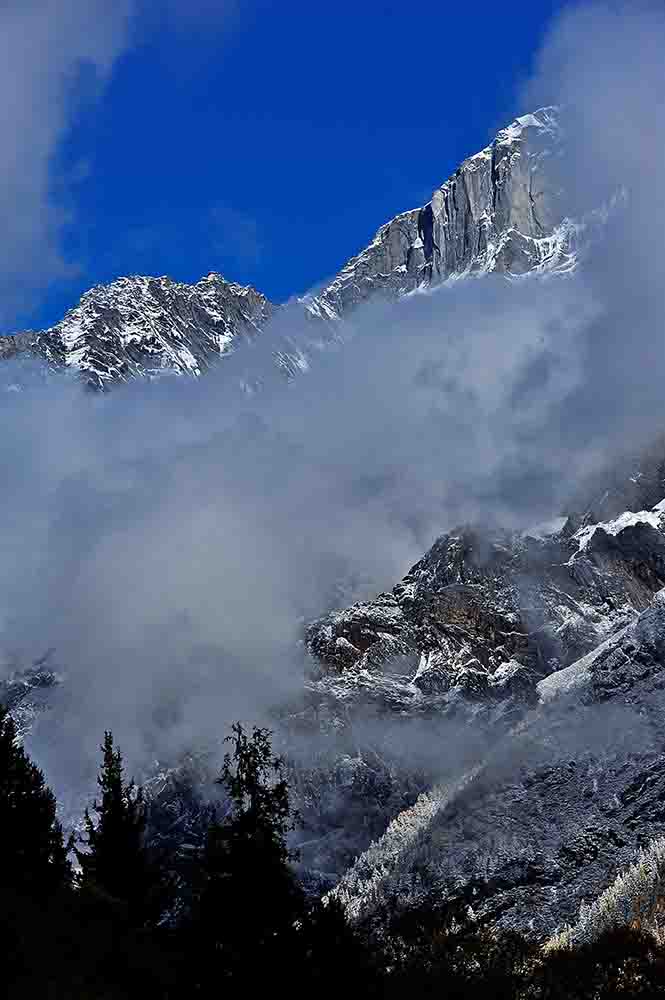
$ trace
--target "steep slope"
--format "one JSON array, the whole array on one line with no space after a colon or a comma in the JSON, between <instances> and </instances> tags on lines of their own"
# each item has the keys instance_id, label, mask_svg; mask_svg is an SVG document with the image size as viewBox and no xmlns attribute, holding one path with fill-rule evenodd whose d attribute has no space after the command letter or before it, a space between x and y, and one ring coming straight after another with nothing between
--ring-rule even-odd
<instances>
[{"instance_id":1,"label":"steep slope","mask_svg":"<svg viewBox=\"0 0 665 1000\"><path fill-rule=\"evenodd\" d=\"M660 689L663 601L654 597L665 584L665 513L650 505L663 494L660 465L648 483L635 484L635 495L649 495L646 509L623 513L618 505L628 488L602 489L592 516L561 523L535 536L465 527L441 538L390 593L326 616L306 629L313 665L302 704L290 706L290 731L348 733L343 751L333 750L306 773L294 762L294 781L307 825L302 857L314 880L329 887L359 849L364 852L340 883L339 896L355 916L371 915L395 894L407 905L433 895L467 897L482 917L542 933L573 917L580 900L598 892L645 838L659 833L665 772L648 743L660 723L650 719ZM431 282L488 270L513 275L542 270L565 272L574 267L579 227L564 218L549 167L561 148L556 111L545 109L517 120L486 149L468 159L424 206L394 218L318 295L301 300L314 330L334 328L370 295L400 296ZM129 379L171 373L197 375L244 338L259 334L276 310L261 294L212 274L191 286L162 278L128 277L91 290L52 330L5 339L0 356L35 354L54 366L77 371L95 389ZM425 770L417 776L371 746L357 747L350 723L368 718L454 722L480 737L465 755L442 744L446 781L417 798L433 782ZM164 808L169 836L195 830L205 810L189 776L170 766L153 782L152 793ZM60 676L39 667L11 678L7 691L28 730ZM624 706L630 698L632 745L605 741L600 749L579 743L579 732L594 732L598 704ZM633 715L648 718L647 730L633 728ZM289 355L276 362L292 369Z\"/></svg>"},{"instance_id":2,"label":"steep slope","mask_svg":"<svg viewBox=\"0 0 665 1000\"><path fill-rule=\"evenodd\" d=\"M524 722L497 741L485 760L453 782L435 788L391 824L385 835L356 861L336 892L355 917L370 917L397 895L403 906L454 898L467 900L478 918L544 937L565 922L574 921L582 903L591 902L622 868L635 859L638 849L661 832L665 813L665 777L663 695L665 684L665 597L661 591L632 624L618 631L586 657L540 682L537 705Z\"/></svg>"},{"instance_id":3,"label":"steep slope","mask_svg":"<svg viewBox=\"0 0 665 1000\"><path fill-rule=\"evenodd\" d=\"M384 835L359 856L335 891L355 919L371 918L399 900L403 907L448 899L466 899L478 918L543 937L576 918L581 904L591 901L651 838L661 835L665 818L665 713L665 500L651 509L626 512L604 523L572 524L539 538L467 529L442 537L391 593L333 614L310 626L307 639L321 671L309 684L342 719L373 706L402 718L419 715L466 724L468 733L484 734L485 750L450 774L449 760L458 754L459 728L441 748L441 766L447 777L392 820Z\"/></svg>"},{"instance_id":4,"label":"steep slope","mask_svg":"<svg viewBox=\"0 0 665 1000\"><path fill-rule=\"evenodd\" d=\"M491 145L467 159L435 193L429 205L402 213L380 228L370 245L347 263L335 279L314 296L303 299L311 314L332 321L346 314L350 308L378 292L395 296L412 290L424 281L441 281L464 273L490 271L519 274L532 270L568 270L574 266L577 227L563 217L556 183L549 167L562 148L558 109L547 107L517 119L499 133Z\"/></svg>"}]
</instances>

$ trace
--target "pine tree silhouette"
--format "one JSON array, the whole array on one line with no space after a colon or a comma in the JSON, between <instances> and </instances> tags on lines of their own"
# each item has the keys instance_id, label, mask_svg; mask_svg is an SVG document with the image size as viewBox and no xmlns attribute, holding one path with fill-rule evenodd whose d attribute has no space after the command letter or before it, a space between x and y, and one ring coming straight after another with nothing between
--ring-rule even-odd
<instances>
[{"instance_id":1,"label":"pine tree silhouette","mask_svg":"<svg viewBox=\"0 0 665 1000\"><path fill-rule=\"evenodd\" d=\"M217 996L223 978L254 994L283 989L293 998L312 996L312 991L335 996L351 982L360 996L374 997L373 988L380 980L362 940L348 924L342 907L333 899L324 903L306 898L290 863L296 856L288 847L288 833L298 825L299 815L291 807L284 760L273 753L270 730L254 727L250 736L238 722L227 739L233 751L226 754L218 783L226 789L231 807L226 819L211 823L202 857L202 889L193 925L196 952L188 965L198 968L200 996Z\"/></svg>"},{"instance_id":2,"label":"pine tree silhouette","mask_svg":"<svg viewBox=\"0 0 665 1000\"><path fill-rule=\"evenodd\" d=\"M143 789L133 781L125 782L121 751L114 748L112 732L106 731L102 747L103 761L98 780L102 800L93 802L94 819L87 808L84 816L85 836L82 841L86 850L74 849L81 868L79 883L82 888L126 905L130 920L140 925L158 916L165 903L166 882L146 843L147 808L144 800Z\"/></svg>"},{"instance_id":3,"label":"pine tree silhouette","mask_svg":"<svg viewBox=\"0 0 665 1000\"><path fill-rule=\"evenodd\" d=\"M250 737L238 722L232 728L233 753L226 754L218 783L225 787L231 803L231 813L221 822L213 822L209 828L201 862L202 884L194 923L198 945L217 969L220 964L224 975L250 977L254 983L274 961L286 962L293 948L297 923L304 912L304 900L289 863L292 857L287 845L287 836L297 818L290 806L283 761L272 753L271 735L268 730L255 727Z\"/></svg>"},{"instance_id":4,"label":"pine tree silhouette","mask_svg":"<svg viewBox=\"0 0 665 1000\"><path fill-rule=\"evenodd\" d=\"M49 894L68 885L71 879L71 872L60 824L56 817L56 799L46 784L43 774L32 762L18 741L14 721L5 708L0 705L0 835L3 844L2 855L2 885L19 889L35 896Z\"/></svg>"}]
</instances>

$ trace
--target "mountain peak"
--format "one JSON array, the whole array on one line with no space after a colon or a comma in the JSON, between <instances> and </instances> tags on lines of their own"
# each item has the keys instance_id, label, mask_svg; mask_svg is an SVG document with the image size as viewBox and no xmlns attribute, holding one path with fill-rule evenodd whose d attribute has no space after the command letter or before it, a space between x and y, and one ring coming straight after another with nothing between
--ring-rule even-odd
<instances>
[{"instance_id":1,"label":"mountain peak","mask_svg":"<svg viewBox=\"0 0 665 1000\"><path fill-rule=\"evenodd\" d=\"M226 281L221 275L211 274L195 284L179 283L167 276L156 277L136 275L118 278L109 283L96 286L84 294L78 304L55 326L37 335L31 349L51 364L78 369L89 384L99 389L111 383L141 376L155 377L169 373L200 375L216 358L229 351L237 336L254 336L266 322L272 311L271 303L256 290Z\"/></svg>"},{"instance_id":2,"label":"mountain peak","mask_svg":"<svg viewBox=\"0 0 665 1000\"><path fill-rule=\"evenodd\" d=\"M563 217L555 185L548 176L548 163L561 149L560 112L556 107L545 107L515 119L486 147L466 159L450 178L434 191L429 204L401 213L380 228L368 247L352 258L320 292L299 300L311 318L335 324L359 303L377 293L397 297L421 286L472 273L493 272L520 274L530 271L567 271L575 267L575 244L578 228ZM90 289L58 324L40 333L7 338L0 346L0 358L27 351L36 354L52 365L76 369L90 385L99 388L135 377L173 373L199 375L230 348L237 338L258 334L275 310L258 290L228 280L213 270L193 284L180 283L167 276L126 276Z\"/></svg>"},{"instance_id":3,"label":"mountain peak","mask_svg":"<svg viewBox=\"0 0 665 1000\"><path fill-rule=\"evenodd\" d=\"M574 248L576 228L563 217L555 186L548 176L548 160L561 149L560 110L551 105L520 117L498 133L492 144L467 158L449 179L434 191L429 204L401 213L380 228L369 246L347 262L337 276L315 296L306 296L302 301L313 316L332 321L360 302L379 292L397 297L423 284L436 283L467 273L493 272L519 274L534 270L569 270L575 266Z\"/></svg>"}]
</instances>

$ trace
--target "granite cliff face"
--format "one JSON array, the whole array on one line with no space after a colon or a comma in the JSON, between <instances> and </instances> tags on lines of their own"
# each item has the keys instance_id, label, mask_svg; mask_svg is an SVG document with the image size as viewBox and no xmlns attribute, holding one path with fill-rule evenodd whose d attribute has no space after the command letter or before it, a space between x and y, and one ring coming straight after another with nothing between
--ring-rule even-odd
<instances>
[{"instance_id":1,"label":"granite cliff face","mask_svg":"<svg viewBox=\"0 0 665 1000\"><path fill-rule=\"evenodd\" d=\"M491 145L465 160L455 173L434 193L438 211L428 219L424 208L404 212L382 226L369 246L349 261L331 283L316 295L303 300L312 314L329 320L345 315L352 307L380 291L392 297L406 293L424 282L439 281L473 272L520 274L534 270L567 270L574 267L578 228L563 216L552 164L561 151L562 143L557 108L545 108L517 119L499 133Z\"/></svg>"},{"instance_id":2,"label":"granite cliff face","mask_svg":"<svg viewBox=\"0 0 665 1000\"><path fill-rule=\"evenodd\" d=\"M499 133L491 145L467 159L435 193L430 204L401 214L382 226L370 245L346 264L337 277L318 294L300 300L308 319L331 326L346 318L357 304L376 294L399 296L420 286L471 273L496 272L516 275L531 271L565 271L574 268L579 227L563 217L551 165L562 149L557 109L545 108L518 119ZM89 290L58 324L48 330L0 338L0 359L34 355L51 366L79 372L88 385L98 389L137 377L154 377L168 373L198 376L242 339L260 333L278 309L253 288L240 286L213 273L191 286L165 277L127 277ZM296 359L286 356L275 359L290 375L301 367Z\"/></svg>"}]
</instances>

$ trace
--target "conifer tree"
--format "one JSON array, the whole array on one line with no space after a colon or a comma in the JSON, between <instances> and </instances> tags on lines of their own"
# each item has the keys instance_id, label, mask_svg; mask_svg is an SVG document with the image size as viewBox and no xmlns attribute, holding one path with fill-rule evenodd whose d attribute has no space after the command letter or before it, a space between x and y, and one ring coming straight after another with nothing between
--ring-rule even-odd
<instances>
[{"instance_id":1,"label":"conifer tree","mask_svg":"<svg viewBox=\"0 0 665 1000\"><path fill-rule=\"evenodd\" d=\"M218 783L225 787L231 803L231 812L223 821L210 824L202 859L202 886L196 923L201 945L221 961L225 975L258 976L276 958L286 962L295 940L297 922L304 914L304 900L289 863L292 857L287 845L287 834L294 826L296 817L290 806L283 760L273 754L269 730L254 727L251 737L238 722L232 728L233 753L226 754Z\"/></svg>"},{"instance_id":2,"label":"conifer tree","mask_svg":"<svg viewBox=\"0 0 665 1000\"><path fill-rule=\"evenodd\" d=\"M259 841L277 861L285 863L293 857L287 846L287 833L296 826L297 818L290 805L288 784L284 776L284 762L281 757L273 755L270 730L255 727L250 738L240 723L232 725L232 734L225 741L233 744L233 752L225 755L222 770L217 783L225 787L233 806L233 829L235 837L247 841Z\"/></svg>"},{"instance_id":3,"label":"conifer tree","mask_svg":"<svg viewBox=\"0 0 665 1000\"><path fill-rule=\"evenodd\" d=\"M3 872L0 883L4 886L16 888L38 897L69 885L71 873L61 827L56 817L56 799L46 784L43 774L32 762L18 741L14 722L6 708L0 705L0 839L3 845L1 856Z\"/></svg>"},{"instance_id":4,"label":"conifer tree","mask_svg":"<svg viewBox=\"0 0 665 1000\"><path fill-rule=\"evenodd\" d=\"M101 799L93 802L94 819L87 808L84 816L85 834L83 841L86 850L75 849L81 870L79 881L81 887L126 904L130 918L134 922L141 924L157 916L164 904L164 880L146 844L147 811L142 788L132 780L127 783L124 778L124 769L121 751L114 748L112 732L107 731L101 748L103 756L102 768L98 777Z\"/></svg>"}]
</instances>

